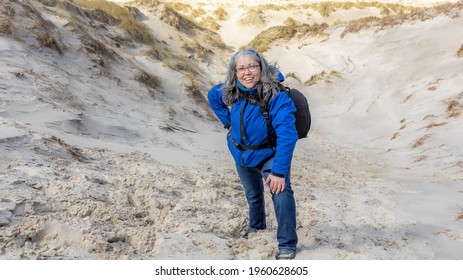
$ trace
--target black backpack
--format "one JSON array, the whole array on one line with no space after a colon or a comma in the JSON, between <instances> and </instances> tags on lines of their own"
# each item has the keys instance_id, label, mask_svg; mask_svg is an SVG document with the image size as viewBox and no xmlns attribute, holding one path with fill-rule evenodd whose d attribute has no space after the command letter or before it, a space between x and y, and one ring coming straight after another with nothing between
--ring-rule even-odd
<instances>
[{"instance_id":1,"label":"black backpack","mask_svg":"<svg viewBox=\"0 0 463 280\"><path fill-rule=\"evenodd\" d=\"M311 125L311 116L308 102L305 96L298 90L293 88L285 87L280 84L280 89L284 89L288 96L292 99L297 110L294 114L295 116L295 123L298 134L298 139L306 138L310 129Z\"/></svg>"},{"instance_id":2,"label":"black backpack","mask_svg":"<svg viewBox=\"0 0 463 280\"><path fill-rule=\"evenodd\" d=\"M299 90L287 87L279 83L280 90L285 92L293 101L296 108L296 112L294 112L296 129L298 133L298 139L306 138L310 129L311 125L311 116L308 102L306 98ZM274 133L269 115L269 106L261 101L255 99L248 95L246 99L246 103L255 105L259 106L262 114L266 120L266 124L268 133L268 142L264 144L256 146L239 144L234 141L232 141L235 146L239 149L246 150L254 150L272 147L276 146L276 134ZM244 125L241 119L241 129L243 135L244 133Z\"/></svg>"}]
</instances>

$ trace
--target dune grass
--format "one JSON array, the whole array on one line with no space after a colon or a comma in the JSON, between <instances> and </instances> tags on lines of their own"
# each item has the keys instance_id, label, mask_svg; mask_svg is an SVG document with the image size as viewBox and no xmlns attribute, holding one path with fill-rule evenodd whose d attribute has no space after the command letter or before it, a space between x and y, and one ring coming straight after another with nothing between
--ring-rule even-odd
<instances>
[{"instance_id":1,"label":"dune grass","mask_svg":"<svg viewBox=\"0 0 463 280\"><path fill-rule=\"evenodd\" d=\"M265 15L263 11L264 10L253 8L248 10L244 16L240 18L239 22L243 25L263 25L266 21Z\"/></svg>"},{"instance_id":2,"label":"dune grass","mask_svg":"<svg viewBox=\"0 0 463 280\"><path fill-rule=\"evenodd\" d=\"M218 20L223 21L228 19L229 17L229 15L225 9L221 7L220 7L213 11L213 16Z\"/></svg>"},{"instance_id":3,"label":"dune grass","mask_svg":"<svg viewBox=\"0 0 463 280\"><path fill-rule=\"evenodd\" d=\"M459 221L463 221L463 208L459 208L461 209L457 214L456 220Z\"/></svg>"},{"instance_id":4,"label":"dune grass","mask_svg":"<svg viewBox=\"0 0 463 280\"><path fill-rule=\"evenodd\" d=\"M298 81L299 82L301 82L300 78L293 72L289 72L285 74L286 79L290 78L290 77Z\"/></svg>"},{"instance_id":5,"label":"dune grass","mask_svg":"<svg viewBox=\"0 0 463 280\"><path fill-rule=\"evenodd\" d=\"M115 3L103 0L73 0L73 3L80 7L87 9L94 10L100 10L110 15L115 18L119 21L117 25L120 28L126 31L127 35L134 39L135 41L149 45L155 45L155 40L150 32L148 27L143 24L136 21L128 9L119 5Z\"/></svg>"},{"instance_id":6,"label":"dune grass","mask_svg":"<svg viewBox=\"0 0 463 280\"><path fill-rule=\"evenodd\" d=\"M430 135L426 134L424 135L418 139L410 146L410 150L416 149L417 148L425 144L426 140L428 140L430 137Z\"/></svg>"},{"instance_id":7,"label":"dune grass","mask_svg":"<svg viewBox=\"0 0 463 280\"><path fill-rule=\"evenodd\" d=\"M218 31L220 28L221 27L217 20L211 16L206 16L199 22L198 23L201 27L214 31Z\"/></svg>"},{"instance_id":8,"label":"dune grass","mask_svg":"<svg viewBox=\"0 0 463 280\"><path fill-rule=\"evenodd\" d=\"M331 13L341 10L348 10L354 8L360 9L375 8L380 10L380 15L388 15L392 14L410 12L419 10L419 8L393 3L369 2L338 2L326 1L324 2L314 3L310 4L306 4L306 7L312 9L316 11L323 17L329 17Z\"/></svg>"},{"instance_id":9,"label":"dune grass","mask_svg":"<svg viewBox=\"0 0 463 280\"><path fill-rule=\"evenodd\" d=\"M463 108L463 104L460 103L459 100L452 100L447 103L447 112L448 118L456 118L461 116L462 114Z\"/></svg>"},{"instance_id":10,"label":"dune grass","mask_svg":"<svg viewBox=\"0 0 463 280\"><path fill-rule=\"evenodd\" d=\"M383 4L391 11L394 13L384 12L383 17L368 17L362 18L345 23L338 21L335 24L346 24L346 28L341 34L341 38L345 36L348 33L354 33L369 28L373 27L380 30L397 26L405 22L416 21L423 21L431 19L439 15L455 16L459 16L458 12L461 8L463 1L451 4L442 4L434 7L426 8L419 8L399 5L399 4L390 5ZM463 55L463 45L457 53L457 55Z\"/></svg>"},{"instance_id":11,"label":"dune grass","mask_svg":"<svg viewBox=\"0 0 463 280\"><path fill-rule=\"evenodd\" d=\"M212 12L212 15L207 15L201 18L198 23L201 27L214 31L218 31L219 30L221 26L218 21L223 21L228 19L230 17L229 16L225 9L221 8L218 8ZM191 18L191 20L195 21L195 18Z\"/></svg>"},{"instance_id":12,"label":"dune grass","mask_svg":"<svg viewBox=\"0 0 463 280\"><path fill-rule=\"evenodd\" d=\"M196 58L201 60L204 61L209 57L207 56L213 52L210 49L206 48L200 44L197 39L193 39L195 40L186 40L181 47L191 54L195 54Z\"/></svg>"},{"instance_id":13,"label":"dune grass","mask_svg":"<svg viewBox=\"0 0 463 280\"><path fill-rule=\"evenodd\" d=\"M303 83L307 86L311 86L315 84L319 81L323 81L328 84L332 82L330 81L335 78L341 78L341 76L342 76L340 72L333 70L328 73L325 71L323 71L320 73L312 75L308 80Z\"/></svg>"},{"instance_id":14,"label":"dune grass","mask_svg":"<svg viewBox=\"0 0 463 280\"><path fill-rule=\"evenodd\" d=\"M155 89L161 86L161 82L159 78L146 72L147 71L142 71L136 76L136 80L144 84L149 88Z\"/></svg>"},{"instance_id":15,"label":"dune grass","mask_svg":"<svg viewBox=\"0 0 463 280\"><path fill-rule=\"evenodd\" d=\"M0 34L3 34L9 36L14 36L14 27L13 23L10 20L6 19L2 19L4 20L0 20Z\"/></svg>"},{"instance_id":16,"label":"dune grass","mask_svg":"<svg viewBox=\"0 0 463 280\"><path fill-rule=\"evenodd\" d=\"M279 40L288 41L297 36L298 34L302 36L313 36L326 34L323 32L328 28L328 24L324 23L320 24L314 23L316 24L311 25L300 23L289 17L285 22L283 26L278 26L272 27L258 34L249 44L249 46L253 47L260 52L264 52L269 49L272 44Z\"/></svg>"},{"instance_id":17,"label":"dune grass","mask_svg":"<svg viewBox=\"0 0 463 280\"><path fill-rule=\"evenodd\" d=\"M463 44L462 44L456 54L458 58L459 57L463 57Z\"/></svg>"}]
</instances>

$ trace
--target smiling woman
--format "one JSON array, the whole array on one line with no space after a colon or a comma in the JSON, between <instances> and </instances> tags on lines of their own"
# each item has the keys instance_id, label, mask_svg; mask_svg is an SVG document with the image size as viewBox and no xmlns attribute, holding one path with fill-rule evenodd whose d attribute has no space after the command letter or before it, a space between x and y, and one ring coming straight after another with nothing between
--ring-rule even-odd
<instances>
[{"instance_id":1,"label":"smiling woman","mask_svg":"<svg viewBox=\"0 0 463 280\"><path fill-rule=\"evenodd\" d=\"M264 197L264 180L270 189L278 224L277 235L279 253L276 259L294 259L296 255L297 238L296 227L296 209L294 196L290 180L290 168L292 156L298 136L294 123L294 117L293 113L296 109L292 100L283 92L279 90L280 75L275 66L269 64L265 58L254 49L250 48L235 53L230 60L227 78L224 84L214 87L208 94L211 107L226 128L230 128L227 139L230 151L235 161L237 171L244 188L245 194L249 207L249 225L243 237L247 238L251 235L267 228ZM271 139L269 131L274 131L278 140L275 145ZM269 110L263 113L259 104L267 104Z\"/></svg>"},{"instance_id":2,"label":"smiling woman","mask_svg":"<svg viewBox=\"0 0 463 280\"><path fill-rule=\"evenodd\" d=\"M248 88L254 87L260 79L260 65L255 61L251 55L242 55L238 60L236 64L236 72L238 80L242 85Z\"/></svg>"}]
</instances>

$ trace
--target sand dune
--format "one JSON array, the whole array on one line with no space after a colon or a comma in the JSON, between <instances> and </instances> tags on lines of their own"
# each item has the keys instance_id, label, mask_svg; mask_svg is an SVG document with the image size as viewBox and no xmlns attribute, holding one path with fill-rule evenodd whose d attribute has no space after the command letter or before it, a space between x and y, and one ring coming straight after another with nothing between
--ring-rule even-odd
<instances>
[{"instance_id":1,"label":"sand dune","mask_svg":"<svg viewBox=\"0 0 463 280\"><path fill-rule=\"evenodd\" d=\"M288 85L301 89L309 99L313 118L313 125L309 137L298 142L294 158L292 177L298 211L299 259L463 259L462 207L462 111L463 59L459 53L463 44L463 2L457 1L410 16L392 15L389 24L374 21L348 33L349 20L380 14L378 9L337 10L328 17L300 8L264 11L265 23L257 26L238 23L247 11L241 3L221 1L221 5L230 15L215 33L174 15L161 3L155 6L135 2L121 3L137 8L140 24L145 24L153 35L153 39L129 32L93 10L60 5L61 1L36 1L18 0L0 5L0 50L0 259L273 259L276 252L276 222L272 211L268 211L268 229L247 239L240 238L247 225L247 207L243 192L225 143L225 133L208 107L204 97L209 87L223 80L228 57L234 51L271 27L282 25L290 16L300 23L311 24L320 20L329 25L323 34L308 36L302 33L290 40L274 40L264 54L285 73ZM209 16L218 6L217 1L184 1L203 7ZM270 195L266 193L267 210L272 210ZM277 5L287 6L292 1L271 1ZM436 3L425 1L429 7Z\"/></svg>"}]
</instances>

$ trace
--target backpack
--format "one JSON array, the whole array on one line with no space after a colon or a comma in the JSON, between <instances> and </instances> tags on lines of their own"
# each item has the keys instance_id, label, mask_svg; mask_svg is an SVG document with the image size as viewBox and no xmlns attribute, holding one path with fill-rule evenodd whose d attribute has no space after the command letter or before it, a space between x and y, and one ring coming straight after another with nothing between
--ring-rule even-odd
<instances>
[{"instance_id":1,"label":"backpack","mask_svg":"<svg viewBox=\"0 0 463 280\"><path fill-rule=\"evenodd\" d=\"M295 121L296 129L298 133L298 139L306 138L310 129L311 125L311 116L308 102L305 96L298 90L293 88L285 87L282 85L280 85L280 89L284 89L288 96L292 99L297 110L294 114L295 116Z\"/></svg>"},{"instance_id":2,"label":"backpack","mask_svg":"<svg viewBox=\"0 0 463 280\"><path fill-rule=\"evenodd\" d=\"M308 102L306 98L299 90L287 87L279 83L280 90L285 92L293 101L296 108L296 112L294 112L295 120L295 124L298 135L298 139L306 138L310 129L311 125L311 116ZM254 150L272 147L276 146L276 135L272 128L271 121L269 115L269 104L265 104L261 101L255 99L250 96L247 96L247 103L259 106L262 114L266 120L266 124L268 133L268 143L257 146L244 145L233 142L234 145L239 149L247 149Z\"/></svg>"}]
</instances>

